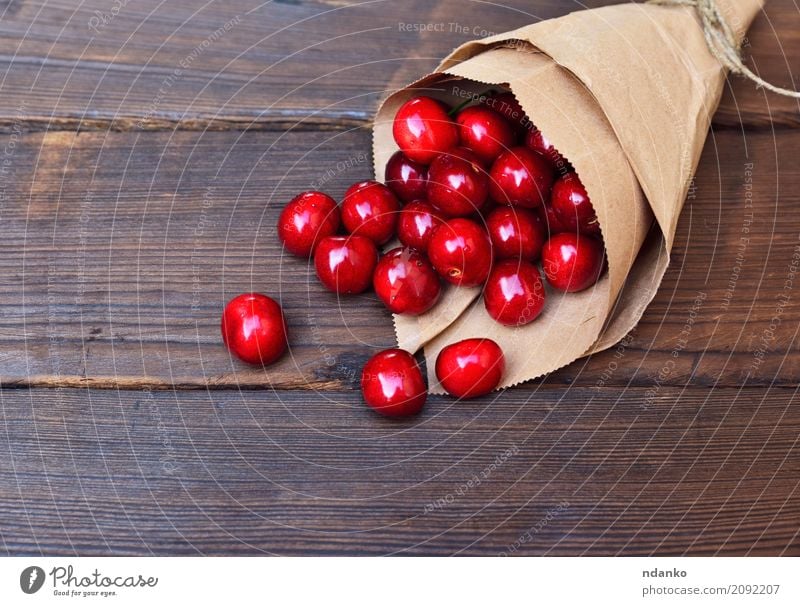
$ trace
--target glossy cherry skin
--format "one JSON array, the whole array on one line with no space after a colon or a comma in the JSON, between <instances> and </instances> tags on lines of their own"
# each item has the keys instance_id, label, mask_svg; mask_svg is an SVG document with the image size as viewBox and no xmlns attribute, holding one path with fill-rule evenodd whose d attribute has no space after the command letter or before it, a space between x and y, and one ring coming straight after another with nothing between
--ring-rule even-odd
<instances>
[{"instance_id":1,"label":"glossy cherry skin","mask_svg":"<svg viewBox=\"0 0 800 606\"><path fill-rule=\"evenodd\" d=\"M527 209L502 206L497 208L489 214L486 220L487 230L491 239L495 258L502 259L520 258L524 260L534 261L538 259L546 238L546 227L536 212Z\"/></svg>"},{"instance_id":2,"label":"glossy cherry skin","mask_svg":"<svg viewBox=\"0 0 800 606\"><path fill-rule=\"evenodd\" d=\"M393 132L394 138L400 149L411 160L427 165L438 155L458 145L458 128L448 115L448 109L446 105L432 98L425 96L417 96L406 102L398 109L393 122Z\"/></svg>"},{"instance_id":3,"label":"glossy cherry skin","mask_svg":"<svg viewBox=\"0 0 800 606\"><path fill-rule=\"evenodd\" d=\"M479 159L473 152L463 147L459 147L437 156L430 166L428 175L427 194L428 201L445 216L452 217L468 216L480 210L487 201L489 189L488 175L483 168Z\"/></svg>"},{"instance_id":4,"label":"glossy cherry skin","mask_svg":"<svg viewBox=\"0 0 800 606\"><path fill-rule=\"evenodd\" d=\"M317 242L323 238L336 233L340 225L340 211L335 201L324 193L316 191L309 191L300 194L291 200L282 211L278 223L278 236L288 251L302 257L310 257Z\"/></svg>"},{"instance_id":5,"label":"glossy cherry skin","mask_svg":"<svg viewBox=\"0 0 800 606\"><path fill-rule=\"evenodd\" d=\"M441 293L441 286L439 277L424 254L411 248L398 247L387 252L380 259L374 272L373 283L375 292L389 310L397 314L418 315L427 311L435 305Z\"/></svg>"},{"instance_id":6,"label":"glossy cherry skin","mask_svg":"<svg viewBox=\"0 0 800 606\"><path fill-rule=\"evenodd\" d=\"M426 253L433 231L445 221L436 209L422 199L408 203L400 212L397 228L397 235L401 243Z\"/></svg>"},{"instance_id":7,"label":"glossy cherry skin","mask_svg":"<svg viewBox=\"0 0 800 606\"><path fill-rule=\"evenodd\" d=\"M268 365L274 363L287 349L287 330L281 306L273 299L260 293L249 293L237 296L227 304L222 314L221 329L224 344L236 357L250 364Z\"/></svg>"},{"instance_id":8,"label":"glossy cherry skin","mask_svg":"<svg viewBox=\"0 0 800 606\"><path fill-rule=\"evenodd\" d=\"M363 367L361 381L362 395L367 405L376 411L386 416L392 417L409 416L419 413L425 404L427 396L427 389L420 369L412 355L406 351L399 349L389 349L374 355Z\"/></svg>"},{"instance_id":9,"label":"glossy cherry skin","mask_svg":"<svg viewBox=\"0 0 800 606\"><path fill-rule=\"evenodd\" d=\"M540 130L534 127L526 132L525 141L525 146L534 151L538 152L546 158L552 163L553 167L559 170L568 170L567 162Z\"/></svg>"},{"instance_id":10,"label":"glossy cherry skin","mask_svg":"<svg viewBox=\"0 0 800 606\"><path fill-rule=\"evenodd\" d=\"M490 166L502 152L514 146L516 136L509 122L499 113L485 106L478 105L464 108L456 117L456 121L459 126L459 133L461 145L470 149L477 155L485 166Z\"/></svg>"},{"instance_id":11,"label":"glossy cherry skin","mask_svg":"<svg viewBox=\"0 0 800 606\"><path fill-rule=\"evenodd\" d=\"M342 221L347 231L353 234L369 238L379 245L385 243L394 236L400 204L395 196L387 186L375 181L364 181L352 185L345 193L341 207Z\"/></svg>"},{"instance_id":12,"label":"glossy cherry skin","mask_svg":"<svg viewBox=\"0 0 800 606\"><path fill-rule=\"evenodd\" d=\"M568 231L568 227L563 224L559 217L554 211L549 201L548 201L536 210L540 212L540 216L544 224L549 237L557 233Z\"/></svg>"},{"instance_id":13,"label":"glossy cherry skin","mask_svg":"<svg viewBox=\"0 0 800 606\"><path fill-rule=\"evenodd\" d=\"M492 391L499 385L505 370L505 357L499 345L490 339L472 338L452 344L442 349L437 358L435 369L439 382L450 395L464 399L478 397Z\"/></svg>"},{"instance_id":14,"label":"glossy cherry skin","mask_svg":"<svg viewBox=\"0 0 800 606\"><path fill-rule=\"evenodd\" d=\"M545 245L542 252L542 266L547 279L551 286L557 289L568 292L575 292L583 290L595 284L603 271L605 266L604 249L603 243L596 238L572 232L565 232L552 236Z\"/></svg>"},{"instance_id":15,"label":"glossy cherry skin","mask_svg":"<svg viewBox=\"0 0 800 606\"><path fill-rule=\"evenodd\" d=\"M457 218L445 222L434 231L428 247L428 256L434 268L446 281L459 286L477 286L483 284L488 276L492 265L492 246L488 234L480 225L469 219Z\"/></svg>"},{"instance_id":16,"label":"glossy cherry skin","mask_svg":"<svg viewBox=\"0 0 800 606\"><path fill-rule=\"evenodd\" d=\"M420 163L413 161L399 150L388 160L385 171L385 182L398 199L407 202L425 197L427 182L427 167Z\"/></svg>"},{"instance_id":17,"label":"glossy cherry skin","mask_svg":"<svg viewBox=\"0 0 800 606\"><path fill-rule=\"evenodd\" d=\"M378 251L373 241L366 237L355 235L348 236L329 236L320 241L315 251L314 262L317 275L323 285L328 289L339 294L354 294L364 292L372 284L372 276L378 260Z\"/></svg>"},{"instance_id":18,"label":"glossy cherry skin","mask_svg":"<svg viewBox=\"0 0 800 606\"><path fill-rule=\"evenodd\" d=\"M493 95L487 98L484 104L504 117L512 127L516 135L521 134L532 126L530 121L519 102L511 92Z\"/></svg>"},{"instance_id":19,"label":"glossy cherry skin","mask_svg":"<svg viewBox=\"0 0 800 606\"><path fill-rule=\"evenodd\" d=\"M579 231L586 234L599 234L600 230L595 211L590 200L585 188L575 173L569 173L556 180L552 189L550 203L554 212L563 226L567 226L565 231Z\"/></svg>"},{"instance_id":20,"label":"glossy cherry skin","mask_svg":"<svg viewBox=\"0 0 800 606\"><path fill-rule=\"evenodd\" d=\"M545 305L545 288L538 269L531 263L517 259L506 259L495 264L484 287L484 305L489 315L498 322L507 326L520 326L530 323L540 315Z\"/></svg>"},{"instance_id":21,"label":"glossy cherry skin","mask_svg":"<svg viewBox=\"0 0 800 606\"><path fill-rule=\"evenodd\" d=\"M515 147L501 154L492 166L490 173L490 192L493 199L499 203L530 208L539 207L549 196L553 180L553 169L549 162L541 155L525 147Z\"/></svg>"}]
</instances>

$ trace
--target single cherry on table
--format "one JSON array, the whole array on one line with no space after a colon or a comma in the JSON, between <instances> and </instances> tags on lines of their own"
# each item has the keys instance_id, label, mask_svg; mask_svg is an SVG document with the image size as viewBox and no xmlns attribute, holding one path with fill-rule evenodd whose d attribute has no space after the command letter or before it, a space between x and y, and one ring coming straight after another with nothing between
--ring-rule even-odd
<instances>
[{"instance_id":1,"label":"single cherry on table","mask_svg":"<svg viewBox=\"0 0 800 606\"><path fill-rule=\"evenodd\" d=\"M246 293L233 298L224 308L221 321L221 331L224 344L235 356L247 363L267 365L274 363L286 350L288 345L286 324L280 305L272 298L259 293Z\"/></svg>"},{"instance_id":2,"label":"single cherry on table","mask_svg":"<svg viewBox=\"0 0 800 606\"><path fill-rule=\"evenodd\" d=\"M454 343L443 348L437 358L435 368L437 378L442 386L450 395L463 399L475 398L491 392L499 385L505 371L505 358L502 350L498 344L492 340L483 338L471 338Z\"/></svg>"},{"instance_id":3,"label":"single cherry on table","mask_svg":"<svg viewBox=\"0 0 800 606\"><path fill-rule=\"evenodd\" d=\"M387 186L376 181L364 181L352 185L346 192L341 205L342 221L347 231L353 234L369 238L379 245L385 243L394 236L398 213L400 209L400 204L395 196Z\"/></svg>"},{"instance_id":4,"label":"single cherry on table","mask_svg":"<svg viewBox=\"0 0 800 606\"><path fill-rule=\"evenodd\" d=\"M368 238L357 235L347 236L330 236L321 240L316 249L314 257L314 262L317 275L323 285L333 292L340 294L355 294L360 293L368 289L372 282L372 278L378 259L378 252L374 242Z\"/></svg>"},{"instance_id":5,"label":"single cherry on table","mask_svg":"<svg viewBox=\"0 0 800 606\"><path fill-rule=\"evenodd\" d=\"M401 201L408 202L425 197L427 182L427 166L409 159L401 150L393 154L387 163L385 171L385 183Z\"/></svg>"},{"instance_id":6,"label":"single cherry on table","mask_svg":"<svg viewBox=\"0 0 800 606\"><path fill-rule=\"evenodd\" d=\"M398 239L405 245L426 253L433 231L445 221L436 209L424 200L417 200L409 203L400 210L397 228Z\"/></svg>"},{"instance_id":7,"label":"single cherry on table","mask_svg":"<svg viewBox=\"0 0 800 606\"><path fill-rule=\"evenodd\" d=\"M422 373L413 356L403 349L389 349L374 355L363 367L361 379L362 395L367 405L377 412L390 417L408 416L420 413L426 401L427 391Z\"/></svg>"},{"instance_id":8,"label":"single cherry on table","mask_svg":"<svg viewBox=\"0 0 800 606\"><path fill-rule=\"evenodd\" d=\"M572 232L565 232L554 235L545 245L542 252L542 266L547 280L554 288L568 292L576 292L588 288L597 282L605 267L605 254L603 242L590 236Z\"/></svg>"},{"instance_id":9,"label":"single cherry on table","mask_svg":"<svg viewBox=\"0 0 800 606\"><path fill-rule=\"evenodd\" d=\"M285 206L279 218L278 225L278 236L288 251L298 256L307 257L311 256L316 245L322 238L336 233L340 225L340 212L337 204L330 196L318 191L307 191L296 196Z\"/></svg>"},{"instance_id":10,"label":"single cherry on table","mask_svg":"<svg viewBox=\"0 0 800 606\"><path fill-rule=\"evenodd\" d=\"M477 155L467 148L457 147L436 157L429 167L427 189L427 201L447 217L464 217L481 210L487 201L489 189L489 178Z\"/></svg>"},{"instance_id":11,"label":"single cherry on table","mask_svg":"<svg viewBox=\"0 0 800 606\"><path fill-rule=\"evenodd\" d=\"M532 263L518 259L506 259L496 263L488 277L483 293L485 309L492 318L501 324L511 327L521 326L530 323L540 315L545 305L545 288L538 269Z\"/></svg>"},{"instance_id":12,"label":"single cherry on table","mask_svg":"<svg viewBox=\"0 0 800 606\"><path fill-rule=\"evenodd\" d=\"M461 110L456 117L456 121L459 126L459 132L461 145L470 149L478 156L484 165L490 166L502 152L514 146L516 138L515 133L511 125L501 114L486 106L476 105Z\"/></svg>"},{"instance_id":13,"label":"single cherry on table","mask_svg":"<svg viewBox=\"0 0 800 606\"><path fill-rule=\"evenodd\" d=\"M434 231L428 247L428 256L435 270L448 282L460 286L475 286L482 285L488 276L492 263L492 245L487 232L475 222L465 218L456 218L443 223Z\"/></svg>"},{"instance_id":14,"label":"single cherry on table","mask_svg":"<svg viewBox=\"0 0 800 606\"><path fill-rule=\"evenodd\" d=\"M427 311L435 305L441 293L441 285L439 277L424 254L409 248L398 247L387 252L379 260L373 276L373 286L377 295L389 310L396 314L418 315Z\"/></svg>"},{"instance_id":15,"label":"single cherry on table","mask_svg":"<svg viewBox=\"0 0 800 606\"><path fill-rule=\"evenodd\" d=\"M519 208L502 206L497 208L488 215L486 221L486 227L492 242L495 259L502 259L519 258L530 261L538 260L546 238L546 227L535 211Z\"/></svg>"},{"instance_id":16,"label":"single cherry on table","mask_svg":"<svg viewBox=\"0 0 800 606\"><path fill-rule=\"evenodd\" d=\"M459 141L458 134L458 126L453 122L448 114L449 109L444 103L427 96L418 96L407 101L398 109L393 122L393 132L394 138L400 149L411 160L427 165L431 163L436 156L457 146Z\"/></svg>"},{"instance_id":17,"label":"single cherry on table","mask_svg":"<svg viewBox=\"0 0 800 606\"><path fill-rule=\"evenodd\" d=\"M553 167L542 155L525 147L515 147L502 153L493 164L490 173L490 193L493 199L498 203L529 208L539 207L549 197L553 179Z\"/></svg>"}]
</instances>

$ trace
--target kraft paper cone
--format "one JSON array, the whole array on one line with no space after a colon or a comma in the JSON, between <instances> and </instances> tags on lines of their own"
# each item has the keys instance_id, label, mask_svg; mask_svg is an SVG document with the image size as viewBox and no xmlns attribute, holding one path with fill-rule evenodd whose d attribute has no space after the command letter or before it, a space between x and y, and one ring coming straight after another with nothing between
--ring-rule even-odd
<instances>
[{"instance_id":1,"label":"kraft paper cone","mask_svg":"<svg viewBox=\"0 0 800 606\"><path fill-rule=\"evenodd\" d=\"M434 373L436 356L444 346L467 337L489 337L498 342L506 354L507 368L501 388L547 374L583 356L612 346L634 327L655 294L666 270L679 216L722 91L726 71L708 50L701 26L693 8L626 4L573 13L461 46L442 62L435 73L390 96L379 109L374 126L374 159L377 179L383 179L386 160L397 150L391 131L392 118L401 104L418 93L453 101L497 85L511 89L532 121L574 166L591 198L606 245L609 271L592 289L568 294L548 290L544 313L532 324L512 330L490 319L480 299L480 289L447 288L438 306L420 317L394 316L398 345L413 352L424 346L431 392L443 393ZM762 5L762 0L717 0L739 40Z\"/></svg>"}]
</instances>

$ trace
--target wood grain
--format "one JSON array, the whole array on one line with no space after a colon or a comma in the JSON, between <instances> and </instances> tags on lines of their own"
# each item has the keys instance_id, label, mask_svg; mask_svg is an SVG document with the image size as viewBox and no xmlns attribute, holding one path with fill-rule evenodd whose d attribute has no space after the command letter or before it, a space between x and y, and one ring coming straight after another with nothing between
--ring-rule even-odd
<instances>
[{"instance_id":1,"label":"wood grain","mask_svg":"<svg viewBox=\"0 0 800 606\"><path fill-rule=\"evenodd\" d=\"M370 177L369 132L358 129L340 132L116 133L32 133L19 137L5 175L0 295L0 351L2 382L7 385L231 388L269 386L285 388L350 389L368 355L394 342L390 318L372 294L338 300L320 287L306 262L284 255L273 230L281 207L294 194L317 184L339 197L350 182ZM784 287L800 233L800 220L790 210L799 204L800 173L795 158L800 132L742 134L727 130L713 133L700 166L695 187L681 221L671 267L653 304L625 345L576 363L546 379L551 384L617 385L795 385L800 379L800 352L796 337L800 308L795 290ZM268 371L250 369L232 360L220 343L218 317L226 299L251 289L270 293L283 301L292 334L292 355ZM769 328L779 306L781 326ZM746 245L741 242L743 226L750 230Z\"/></svg>"},{"instance_id":2,"label":"wood grain","mask_svg":"<svg viewBox=\"0 0 800 606\"><path fill-rule=\"evenodd\" d=\"M304 128L369 122L382 95L428 73L452 48L468 40L578 10L613 3L604 1L508 0L501 3L449 0L432 3L425 0L352 2L299 0L263 3L252 0L232 0L201 5L180 0L144 0L127 4L114 16L107 1L92 0L76 3L39 0L8 3L0 16L0 124L8 130L21 123L28 129L172 129L283 128L300 123ZM772 0L754 24L744 50L750 65L768 80L782 86L798 86L797 63L791 59L800 55L800 14L791 0ZM714 123L730 127L766 127L800 124L797 101L763 93L741 78L733 78Z\"/></svg>"},{"instance_id":3,"label":"wood grain","mask_svg":"<svg viewBox=\"0 0 800 606\"><path fill-rule=\"evenodd\" d=\"M508 392L493 401L461 403L434 397L420 418L398 423L377 417L362 406L354 392L131 392L104 390L8 390L1 392L4 433L0 434L0 551L19 555L198 554L474 554L627 555L800 554L797 530L800 520L798 435L800 418L791 389L666 389L647 407L642 389L602 390L575 388Z\"/></svg>"},{"instance_id":4,"label":"wood grain","mask_svg":"<svg viewBox=\"0 0 800 606\"><path fill-rule=\"evenodd\" d=\"M0 551L12 555L384 555L581 555L800 555L798 409L800 309L794 255L800 251L799 105L732 78L723 98L679 226L672 266L637 329L619 345L524 386L466 403L433 397L420 417L396 423L375 416L360 403L356 381L366 357L394 342L390 318L371 294L338 300L319 287L306 263L282 254L273 230L280 207L298 191L319 187L339 198L349 183L371 177L369 122L380 97L431 69L452 47L471 38L608 2L559 0L472 1L231 0L203 5L185 0L131 2L111 17L109 3L26 0L0 3L0 291ZM267 371L243 367L220 346L218 317L226 299L248 290L266 291L283 301L292 334L291 355ZM796 88L800 14L792 0L771 0L749 33L745 56L764 78ZM420 33L413 23L446 30Z\"/></svg>"}]
</instances>

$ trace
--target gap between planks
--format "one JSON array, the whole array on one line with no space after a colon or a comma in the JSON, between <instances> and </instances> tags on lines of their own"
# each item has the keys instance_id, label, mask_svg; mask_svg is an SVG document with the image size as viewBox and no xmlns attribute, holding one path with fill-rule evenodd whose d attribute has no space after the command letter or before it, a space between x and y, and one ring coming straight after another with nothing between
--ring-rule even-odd
<instances>
[{"instance_id":1,"label":"gap between planks","mask_svg":"<svg viewBox=\"0 0 800 606\"><path fill-rule=\"evenodd\" d=\"M273 382L242 381L233 382L223 379L167 381L137 377L66 377L58 378L33 376L25 379L0 380L0 388L5 389L33 390L38 389L79 389L149 391L269 391L283 392L296 391L310 391L349 392L358 389L354 385L338 380L328 380L284 379ZM737 385L728 384L708 385L703 383L682 385L678 384L664 385L672 389L695 389L738 391L749 389L763 390L765 393L774 390L790 390L796 392L800 389L797 384L755 381L747 384ZM534 381L512 389L521 393L527 393L533 398L538 391L568 390L572 389L594 391L599 390L590 385L555 382L538 383ZM647 384L633 382L628 385L610 385L598 389L606 392L643 391L649 388Z\"/></svg>"},{"instance_id":2,"label":"gap between planks","mask_svg":"<svg viewBox=\"0 0 800 606\"><path fill-rule=\"evenodd\" d=\"M63 117L29 116L19 119L0 115L0 134L46 132L123 132L218 131L260 131L264 132L301 131L342 131L372 127L373 113L351 111L331 114L292 112L280 112L274 115L240 116L150 117L146 123L141 123L140 118L135 116L97 117ZM774 121L736 122L727 118L711 122L714 131L739 130L748 132L791 131L800 128L800 123L795 115L775 116Z\"/></svg>"},{"instance_id":3,"label":"gap between planks","mask_svg":"<svg viewBox=\"0 0 800 606\"><path fill-rule=\"evenodd\" d=\"M84 118L76 117L41 117L31 116L20 118L0 117L0 134L47 132L106 132L164 132L177 131L252 131L279 132L291 130L296 131L343 131L371 127L373 115L360 112L346 112L322 115L313 113L292 115L282 112L275 115L264 116L192 117L185 118L169 117L149 118L146 123L141 123L139 118L135 116L101 117Z\"/></svg>"}]
</instances>

